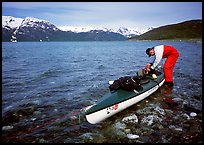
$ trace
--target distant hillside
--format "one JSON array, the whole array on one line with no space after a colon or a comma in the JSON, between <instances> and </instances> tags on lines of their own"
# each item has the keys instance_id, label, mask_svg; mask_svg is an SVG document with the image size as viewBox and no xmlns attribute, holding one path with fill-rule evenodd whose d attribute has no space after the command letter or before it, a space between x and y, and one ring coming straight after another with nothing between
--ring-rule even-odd
<instances>
[{"instance_id":1,"label":"distant hillside","mask_svg":"<svg viewBox=\"0 0 204 145\"><path fill-rule=\"evenodd\" d=\"M130 38L127 40L163 40L180 39L202 39L202 20L189 20L191 21L186 21L181 23L169 25L163 26L158 28L154 28L153 30L148 31L148 32L141 35Z\"/></svg>"}]
</instances>

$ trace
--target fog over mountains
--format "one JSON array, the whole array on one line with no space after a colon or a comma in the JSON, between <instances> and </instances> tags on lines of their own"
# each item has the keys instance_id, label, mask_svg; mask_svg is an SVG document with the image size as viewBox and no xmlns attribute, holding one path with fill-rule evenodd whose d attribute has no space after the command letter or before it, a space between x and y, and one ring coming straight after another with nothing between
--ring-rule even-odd
<instances>
[{"instance_id":1,"label":"fog over mountains","mask_svg":"<svg viewBox=\"0 0 204 145\"><path fill-rule=\"evenodd\" d=\"M2 41L10 41L14 42L21 41L122 41L126 40L131 37L143 34L153 29L154 28L150 27L146 29L131 28L121 27L117 29L116 30L102 27L101 28L81 27L66 26L58 27L45 20L41 20L36 18L28 17L24 18L17 18L10 16L2 16Z\"/></svg>"}]
</instances>

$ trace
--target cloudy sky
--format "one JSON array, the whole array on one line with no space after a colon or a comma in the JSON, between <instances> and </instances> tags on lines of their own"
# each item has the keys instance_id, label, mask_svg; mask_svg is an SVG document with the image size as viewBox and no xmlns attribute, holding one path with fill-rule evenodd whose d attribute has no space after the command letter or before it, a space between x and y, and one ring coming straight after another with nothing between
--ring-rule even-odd
<instances>
[{"instance_id":1,"label":"cloudy sky","mask_svg":"<svg viewBox=\"0 0 204 145\"><path fill-rule=\"evenodd\" d=\"M2 2L2 16L11 16L21 18L30 17L34 17L40 19L46 20L55 25L59 27L62 26L69 26L92 27L97 27L118 28L122 26L132 28L146 28L150 26L157 27L164 25L172 24L177 23L188 20L197 19L202 19L202 2Z\"/></svg>"}]
</instances>

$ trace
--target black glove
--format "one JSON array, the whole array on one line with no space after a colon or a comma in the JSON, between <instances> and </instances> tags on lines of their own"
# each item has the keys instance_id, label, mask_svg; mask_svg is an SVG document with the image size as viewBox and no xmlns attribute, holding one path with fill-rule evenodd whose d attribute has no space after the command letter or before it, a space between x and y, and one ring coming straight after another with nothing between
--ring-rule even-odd
<instances>
[{"instance_id":1,"label":"black glove","mask_svg":"<svg viewBox=\"0 0 204 145\"><path fill-rule=\"evenodd\" d=\"M150 66L149 70L150 68L149 74L155 74L156 72L156 70L151 68Z\"/></svg>"}]
</instances>

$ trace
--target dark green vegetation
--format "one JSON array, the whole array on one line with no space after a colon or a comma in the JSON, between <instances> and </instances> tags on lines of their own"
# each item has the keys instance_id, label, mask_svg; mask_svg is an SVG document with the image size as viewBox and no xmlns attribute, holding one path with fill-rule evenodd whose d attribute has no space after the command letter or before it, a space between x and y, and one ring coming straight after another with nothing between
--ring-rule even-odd
<instances>
[{"instance_id":1,"label":"dark green vegetation","mask_svg":"<svg viewBox=\"0 0 204 145\"><path fill-rule=\"evenodd\" d=\"M168 25L153 29L154 30L148 31L148 32L141 35L130 38L129 40L164 40L181 39L202 39L202 20L189 20L191 21L187 21L180 23L176 24Z\"/></svg>"}]
</instances>

